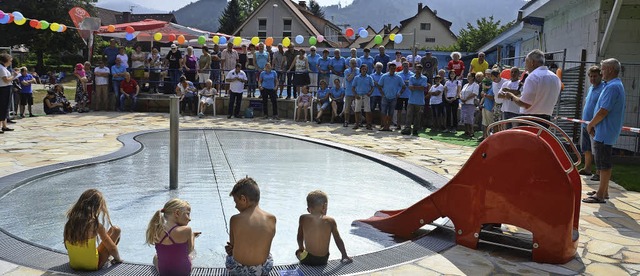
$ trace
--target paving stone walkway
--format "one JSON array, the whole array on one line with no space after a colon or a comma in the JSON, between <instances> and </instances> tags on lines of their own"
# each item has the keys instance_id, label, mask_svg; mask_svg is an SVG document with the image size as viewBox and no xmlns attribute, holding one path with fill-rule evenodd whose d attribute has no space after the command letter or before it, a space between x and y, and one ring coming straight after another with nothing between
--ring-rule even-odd
<instances>
[{"instance_id":1,"label":"paving stone walkway","mask_svg":"<svg viewBox=\"0 0 640 276\"><path fill-rule=\"evenodd\" d=\"M482 275L505 274L536 275L571 275L578 274L601 275L639 275L640 268L640 193L626 191L612 182L610 194L612 199L606 204L583 204L581 209L580 232L580 244L576 258L563 266L533 263L528 254L492 246L481 246L479 250L473 250L457 245L444 252L410 263L369 273L372 275ZM83 159L103 155L118 150L122 146L116 139L119 135L136 131L169 128L168 114L138 113L91 112L93 113L52 116L43 116L22 119L12 126L16 131L0 135L0 177L36 167L67 161ZM229 119L219 116L214 118L180 117L181 128L213 127L218 128L263 130L293 134L331 141L362 148L404 160L433 171L450 179L458 172L474 149L434 141L430 139L402 136L398 133L390 133L352 129L330 124L295 123L289 120L278 121L258 119ZM0 275L52 275L52 273L20 266L0 260ZM584 179L583 188L585 192L597 188L597 183ZM503 230L518 232L514 227L504 226Z\"/></svg>"}]
</instances>

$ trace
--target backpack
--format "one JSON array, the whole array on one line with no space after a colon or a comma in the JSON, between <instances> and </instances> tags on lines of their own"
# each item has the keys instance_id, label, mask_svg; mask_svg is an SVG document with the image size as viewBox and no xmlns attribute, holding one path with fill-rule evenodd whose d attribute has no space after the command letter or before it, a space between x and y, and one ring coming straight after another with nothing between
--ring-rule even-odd
<instances>
[{"instance_id":1,"label":"backpack","mask_svg":"<svg viewBox=\"0 0 640 276\"><path fill-rule=\"evenodd\" d=\"M253 108L249 107L245 109L245 113L244 118L254 118L254 112Z\"/></svg>"}]
</instances>

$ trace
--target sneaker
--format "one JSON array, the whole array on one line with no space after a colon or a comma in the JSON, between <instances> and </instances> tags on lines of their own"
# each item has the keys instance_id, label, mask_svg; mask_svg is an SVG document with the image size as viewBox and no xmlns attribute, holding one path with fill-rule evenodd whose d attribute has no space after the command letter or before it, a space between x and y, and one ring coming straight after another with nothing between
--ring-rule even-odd
<instances>
[{"instance_id":1,"label":"sneaker","mask_svg":"<svg viewBox=\"0 0 640 276\"><path fill-rule=\"evenodd\" d=\"M199 113L198 116L199 118L203 118L205 115L203 113Z\"/></svg>"},{"instance_id":2,"label":"sneaker","mask_svg":"<svg viewBox=\"0 0 640 276\"><path fill-rule=\"evenodd\" d=\"M280 119L277 115L272 118L275 120L280 120Z\"/></svg>"},{"instance_id":3,"label":"sneaker","mask_svg":"<svg viewBox=\"0 0 640 276\"><path fill-rule=\"evenodd\" d=\"M314 120L317 124L321 124L321 120L317 118L314 119Z\"/></svg>"},{"instance_id":4,"label":"sneaker","mask_svg":"<svg viewBox=\"0 0 640 276\"><path fill-rule=\"evenodd\" d=\"M412 134L414 136L419 136L418 132L417 131L413 131Z\"/></svg>"},{"instance_id":5,"label":"sneaker","mask_svg":"<svg viewBox=\"0 0 640 276\"><path fill-rule=\"evenodd\" d=\"M359 128L359 124L355 124L352 129L356 130L357 129Z\"/></svg>"},{"instance_id":6,"label":"sneaker","mask_svg":"<svg viewBox=\"0 0 640 276\"><path fill-rule=\"evenodd\" d=\"M591 172L587 172L585 169L581 169L579 172L579 175L591 176L592 174Z\"/></svg>"},{"instance_id":7,"label":"sneaker","mask_svg":"<svg viewBox=\"0 0 640 276\"><path fill-rule=\"evenodd\" d=\"M21 118L25 118L24 114L20 114L19 117Z\"/></svg>"},{"instance_id":8,"label":"sneaker","mask_svg":"<svg viewBox=\"0 0 640 276\"><path fill-rule=\"evenodd\" d=\"M372 125L366 125L366 129L368 130L372 130Z\"/></svg>"},{"instance_id":9,"label":"sneaker","mask_svg":"<svg viewBox=\"0 0 640 276\"><path fill-rule=\"evenodd\" d=\"M269 116L268 115L264 115L263 118L263 119L268 120L269 118Z\"/></svg>"},{"instance_id":10,"label":"sneaker","mask_svg":"<svg viewBox=\"0 0 640 276\"><path fill-rule=\"evenodd\" d=\"M589 179L592 181L600 181L600 175L596 174L595 174Z\"/></svg>"}]
</instances>

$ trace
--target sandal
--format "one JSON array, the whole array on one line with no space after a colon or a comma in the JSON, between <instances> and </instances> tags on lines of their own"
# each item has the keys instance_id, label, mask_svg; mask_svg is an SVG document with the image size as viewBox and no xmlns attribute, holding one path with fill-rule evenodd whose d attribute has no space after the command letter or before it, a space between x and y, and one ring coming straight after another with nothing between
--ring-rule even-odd
<instances>
[{"instance_id":1,"label":"sandal","mask_svg":"<svg viewBox=\"0 0 640 276\"><path fill-rule=\"evenodd\" d=\"M590 196L594 196L598 193L595 191L589 191L591 192L587 192L586 195ZM609 199L609 196L605 196L605 199Z\"/></svg>"},{"instance_id":2,"label":"sandal","mask_svg":"<svg viewBox=\"0 0 640 276\"><path fill-rule=\"evenodd\" d=\"M588 203L596 203L600 204L605 203L607 202L603 199L598 198L594 196L590 196L581 200L583 201L581 202Z\"/></svg>"},{"instance_id":3,"label":"sandal","mask_svg":"<svg viewBox=\"0 0 640 276\"><path fill-rule=\"evenodd\" d=\"M583 169L582 168L579 172L578 171L579 175L591 176L592 174L592 173L587 171Z\"/></svg>"}]
</instances>

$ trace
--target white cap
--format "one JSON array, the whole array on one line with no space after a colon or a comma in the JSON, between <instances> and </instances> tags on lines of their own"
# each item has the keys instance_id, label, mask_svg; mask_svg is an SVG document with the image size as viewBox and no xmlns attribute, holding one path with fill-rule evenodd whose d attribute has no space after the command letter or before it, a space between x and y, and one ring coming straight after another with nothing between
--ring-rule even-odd
<instances>
[{"instance_id":1,"label":"white cap","mask_svg":"<svg viewBox=\"0 0 640 276\"><path fill-rule=\"evenodd\" d=\"M171 47L171 49L176 49L177 47L177 45L176 44L172 44Z\"/></svg>"}]
</instances>

